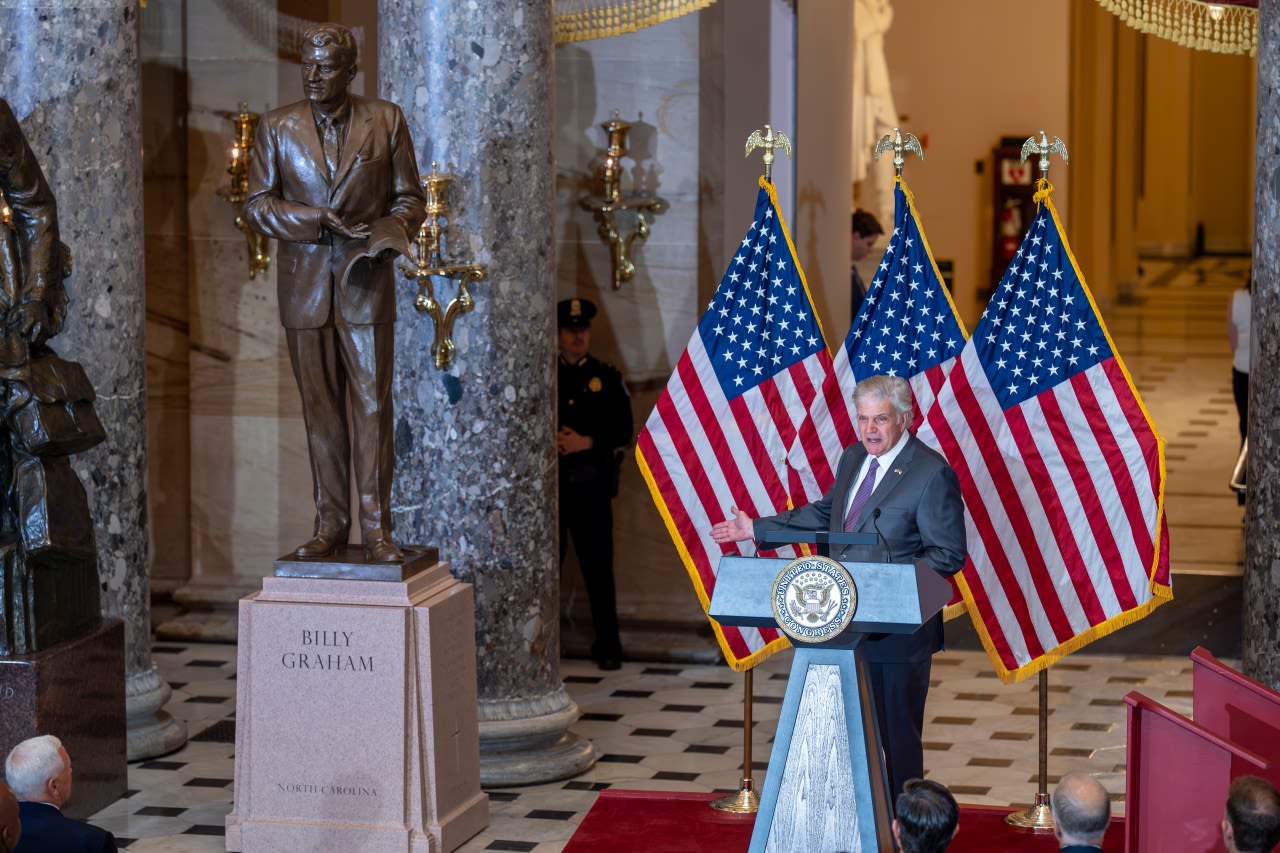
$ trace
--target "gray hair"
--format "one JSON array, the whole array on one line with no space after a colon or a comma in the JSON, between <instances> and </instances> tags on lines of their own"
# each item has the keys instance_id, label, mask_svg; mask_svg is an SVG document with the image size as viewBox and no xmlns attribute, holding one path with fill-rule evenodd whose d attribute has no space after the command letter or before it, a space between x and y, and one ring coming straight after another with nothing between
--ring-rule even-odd
<instances>
[{"instance_id":1,"label":"gray hair","mask_svg":"<svg viewBox=\"0 0 1280 853\"><path fill-rule=\"evenodd\" d=\"M348 66L355 66L357 62L357 45L354 35L350 29L340 24L332 23L321 23L309 28L302 34L300 42L300 52L310 45L315 47L336 46L340 56Z\"/></svg>"},{"instance_id":2,"label":"gray hair","mask_svg":"<svg viewBox=\"0 0 1280 853\"><path fill-rule=\"evenodd\" d=\"M1056 827L1064 838L1079 842L1095 842L1100 841L1110 821L1111 805L1106 789L1092 776L1079 772L1071 772L1063 776L1051 796L1051 810Z\"/></svg>"},{"instance_id":3,"label":"gray hair","mask_svg":"<svg viewBox=\"0 0 1280 853\"><path fill-rule=\"evenodd\" d=\"M864 401L875 400L887 400L900 415L910 415L913 410L913 397L909 383L899 376L875 375L858 382L853 392L853 400L855 408Z\"/></svg>"},{"instance_id":4,"label":"gray hair","mask_svg":"<svg viewBox=\"0 0 1280 853\"><path fill-rule=\"evenodd\" d=\"M7 783L20 800L37 800L44 796L47 782L63 773L66 767L63 755L63 745L56 736L45 735L25 739L10 751L5 762L5 775Z\"/></svg>"}]
</instances>

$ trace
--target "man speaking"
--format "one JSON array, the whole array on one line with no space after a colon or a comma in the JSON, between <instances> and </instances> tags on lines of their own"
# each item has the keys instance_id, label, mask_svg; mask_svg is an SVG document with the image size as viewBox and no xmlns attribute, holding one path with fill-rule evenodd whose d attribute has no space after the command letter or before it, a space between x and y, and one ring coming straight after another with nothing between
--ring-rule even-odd
<instances>
[{"instance_id":1,"label":"man speaking","mask_svg":"<svg viewBox=\"0 0 1280 853\"><path fill-rule=\"evenodd\" d=\"M860 442L844 449L833 486L820 500L774 516L755 520L733 507L733 518L713 525L711 535L718 544L744 540L782 529L877 534L877 546L833 546L832 556L840 561L911 563L926 566L946 576L961 570L966 558L964 507L956 475L941 455L924 445L907 428L912 416L911 386L901 377L872 376L857 384L853 393ZM863 645L888 770L891 797L895 799L908 779L924 777L922 733L932 654L942 648L942 617L939 613L910 635L870 634Z\"/></svg>"}]
</instances>

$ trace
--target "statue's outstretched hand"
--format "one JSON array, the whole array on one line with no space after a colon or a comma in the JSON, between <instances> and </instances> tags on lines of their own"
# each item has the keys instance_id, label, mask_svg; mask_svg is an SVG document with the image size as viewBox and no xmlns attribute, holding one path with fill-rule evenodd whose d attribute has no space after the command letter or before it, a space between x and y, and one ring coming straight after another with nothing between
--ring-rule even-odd
<instances>
[{"instance_id":1,"label":"statue's outstretched hand","mask_svg":"<svg viewBox=\"0 0 1280 853\"><path fill-rule=\"evenodd\" d=\"M330 208L325 208L321 215L321 224L332 232L351 239L367 239L370 234L370 226L366 223L345 223L337 212Z\"/></svg>"}]
</instances>

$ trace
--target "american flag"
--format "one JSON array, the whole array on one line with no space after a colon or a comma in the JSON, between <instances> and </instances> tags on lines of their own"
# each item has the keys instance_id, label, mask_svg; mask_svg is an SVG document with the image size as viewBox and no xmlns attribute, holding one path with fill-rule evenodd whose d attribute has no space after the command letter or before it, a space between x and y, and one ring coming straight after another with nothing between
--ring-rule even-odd
<instances>
[{"instance_id":1,"label":"american flag","mask_svg":"<svg viewBox=\"0 0 1280 853\"><path fill-rule=\"evenodd\" d=\"M750 554L750 542L721 546L710 539L710 526L728 517L733 506L755 517L766 516L819 498L834 479L834 462L840 450L832 435L826 445L816 434L801 438L801 427L831 369L831 359L791 240L780 215L772 185L761 179L754 220L736 251L719 286L637 441L637 461L686 567L705 613L713 591L719 562L723 554ZM711 621L729 666L741 672L788 645L779 630L721 626Z\"/></svg>"},{"instance_id":2,"label":"american flag","mask_svg":"<svg viewBox=\"0 0 1280 853\"><path fill-rule=\"evenodd\" d=\"M1171 597L1164 498L1164 446L1110 337L1063 234L1046 182L1036 199L1043 202L1020 247L927 416L920 437L943 452L959 477L966 508L969 560L960 576L968 609L999 676L1006 682L1016 682L1104 635L1141 618Z\"/></svg>"},{"instance_id":3,"label":"american flag","mask_svg":"<svg viewBox=\"0 0 1280 853\"><path fill-rule=\"evenodd\" d=\"M834 378L850 417L857 419L852 409L851 392L858 381L874 375L899 375L910 382L917 407L912 427L918 426L925 411L931 406L967 336L920 225L913 198L900 177L895 181L895 206L894 227L876 275L834 363ZM846 434L838 421L836 430L846 445L856 439L851 429ZM839 401L828 396L829 403L835 408Z\"/></svg>"},{"instance_id":4,"label":"american flag","mask_svg":"<svg viewBox=\"0 0 1280 853\"><path fill-rule=\"evenodd\" d=\"M822 436L827 432L816 419L828 411L837 443L847 446L857 440L852 395L855 383L874 375L902 376L911 385L915 402L912 430L918 429L925 411L932 405L967 337L951 297L945 286L920 222L912 194L900 177L895 180L895 222L879 267L841 348L836 353L833 373L823 387L825 406L816 408L813 428ZM953 579L953 595L944 614L948 620L964 613L963 595Z\"/></svg>"}]
</instances>

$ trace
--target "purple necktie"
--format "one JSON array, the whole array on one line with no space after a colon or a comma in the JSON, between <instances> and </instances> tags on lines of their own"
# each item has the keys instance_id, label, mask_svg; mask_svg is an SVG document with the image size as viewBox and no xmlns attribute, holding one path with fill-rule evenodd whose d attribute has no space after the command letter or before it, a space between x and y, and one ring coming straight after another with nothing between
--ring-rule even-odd
<instances>
[{"instance_id":1,"label":"purple necktie","mask_svg":"<svg viewBox=\"0 0 1280 853\"><path fill-rule=\"evenodd\" d=\"M878 467L877 459L873 456L870 460L866 474L851 502L843 526L844 532L852 532L857 526L860 516L874 489Z\"/></svg>"}]
</instances>

